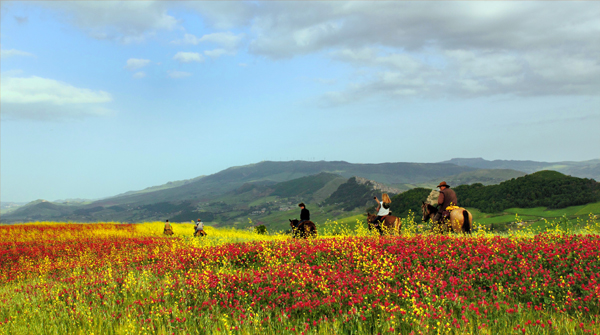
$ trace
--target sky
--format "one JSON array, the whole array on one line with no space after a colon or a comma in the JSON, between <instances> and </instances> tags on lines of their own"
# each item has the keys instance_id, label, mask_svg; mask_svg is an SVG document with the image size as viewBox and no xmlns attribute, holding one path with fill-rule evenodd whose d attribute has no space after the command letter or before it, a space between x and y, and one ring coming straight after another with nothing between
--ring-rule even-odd
<instances>
[{"instance_id":1,"label":"sky","mask_svg":"<svg viewBox=\"0 0 600 335\"><path fill-rule=\"evenodd\" d=\"M353 163L416 162L438 162L458 157L513 160L580 161L600 158L600 2L412 2L408 1L258 2L43 1L1 2L0 44L0 200L19 202L80 198L95 199L183 179L212 174L229 167L266 161L312 160L342 160Z\"/></svg>"}]
</instances>

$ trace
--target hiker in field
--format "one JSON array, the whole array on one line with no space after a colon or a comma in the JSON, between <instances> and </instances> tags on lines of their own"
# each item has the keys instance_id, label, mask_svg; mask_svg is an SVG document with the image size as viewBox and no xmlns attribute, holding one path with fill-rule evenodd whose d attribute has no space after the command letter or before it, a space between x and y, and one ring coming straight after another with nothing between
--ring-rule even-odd
<instances>
[{"instance_id":1,"label":"hiker in field","mask_svg":"<svg viewBox=\"0 0 600 335\"><path fill-rule=\"evenodd\" d=\"M173 235L173 231L171 226L169 220L166 220L163 233L166 235Z\"/></svg>"},{"instance_id":2,"label":"hiker in field","mask_svg":"<svg viewBox=\"0 0 600 335\"><path fill-rule=\"evenodd\" d=\"M200 218L199 220L198 218L195 228L195 231L194 236L206 236L206 232L204 232L204 225Z\"/></svg>"},{"instance_id":3,"label":"hiker in field","mask_svg":"<svg viewBox=\"0 0 600 335\"><path fill-rule=\"evenodd\" d=\"M380 235L383 234L381 226L381 222L384 220L387 215L390 215L391 210L390 212L391 199L390 199L388 194L383 192L382 196L382 200L380 202L379 200L375 195L374 200L378 203L377 212L377 217L376 219L373 223L375 227L380 233Z\"/></svg>"},{"instance_id":4,"label":"hiker in field","mask_svg":"<svg viewBox=\"0 0 600 335\"><path fill-rule=\"evenodd\" d=\"M449 212L448 207L453 206L458 206L457 197L455 193L445 181L443 181L436 187L440 188L440 193L438 199L438 212L432 220L437 223L442 223L442 221L450 215L450 210Z\"/></svg>"}]
</instances>

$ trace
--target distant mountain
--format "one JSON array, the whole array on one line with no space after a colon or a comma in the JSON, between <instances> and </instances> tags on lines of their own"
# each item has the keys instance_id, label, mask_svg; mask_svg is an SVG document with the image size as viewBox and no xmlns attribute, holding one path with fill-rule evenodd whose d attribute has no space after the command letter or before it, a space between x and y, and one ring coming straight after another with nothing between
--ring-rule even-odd
<instances>
[{"instance_id":1,"label":"distant mountain","mask_svg":"<svg viewBox=\"0 0 600 335\"><path fill-rule=\"evenodd\" d=\"M325 172L322 172L318 174L299 178L288 181L278 183L274 185L272 195L280 197L296 197L301 196L313 198L313 195L323 188L329 183L336 180L341 180L342 184L347 179L338 175ZM339 187L340 183L335 183Z\"/></svg>"},{"instance_id":2,"label":"distant mountain","mask_svg":"<svg viewBox=\"0 0 600 335\"><path fill-rule=\"evenodd\" d=\"M130 191L114 196L117 197L128 196L140 194L148 193L160 190L168 189L188 184L198 180L206 176L200 176L195 178L177 181L169 182L165 184L156 186L148 187L142 190L134 191Z\"/></svg>"},{"instance_id":3,"label":"distant mountain","mask_svg":"<svg viewBox=\"0 0 600 335\"><path fill-rule=\"evenodd\" d=\"M345 211L350 211L360 207L364 208L369 207L374 204L374 195L381 199L381 194L385 192L392 196L400 192L399 191L379 183L358 177L352 177L338 187L339 188L323 201L323 205L336 205Z\"/></svg>"},{"instance_id":4,"label":"distant mountain","mask_svg":"<svg viewBox=\"0 0 600 335\"><path fill-rule=\"evenodd\" d=\"M461 166L482 169L510 169L520 171L527 173L531 173L543 170L552 170L576 177L583 178L590 178L600 181L600 159L591 160L579 162L545 162L510 160L496 160L490 161L480 158L455 158L447 161L441 162Z\"/></svg>"},{"instance_id":5,"label":"distant mountain","mask_svg":"<svg viewBox=\"0 0 600 335\"><path fill-rule=\"evenodd\" d=\"M271 215L284 210L292 210L299 200L313 204L327 203L339 210L365 206L373 196L366 191L370 188L378 193L387 192L392 194L418 187L433 189L442 179L454 186L475 183L489 185L523 176L522 172L505 169L484 169L447 163L405 163L353 164L341 161L325 162L308 162L304 161L276 162L267 161L249 165L230 168L211 175L166 184L126 193L85 204L69 203L60 204L35 202L9 212L2 212L1 222L48 220L57 220L87 222L100 221L140 222L170 219L186 221L199 217L209 218L226 226L248 219L249 215ZM458 164L486 165L488 161L456 159ZM587 164L571 166L584 169ZM332 196L337 199L326 202ZM370 186L366 187L363 181L367 181ZM349 178L356 178L350 183Z\"/></svg>"},{"instance_id":6,"label":"distant mountain","mask_svg":"<svg viewBox=\"0 0 600 335\"><path fill-rule=\"evenodd\" d=\"M54 203L44 200L36 200L18 208L13 211L2 216L3 222L12 222L9 220L4 220L8 217L24 217L31 221L47 221L58 220L71 213L72 213L75 207Z\"/></svg>"},{"instance_id":7,"label":"distant mountain","mask_svg":"<svg viewBox=\"0 0 600 335\"><path fill-rule=\"evenodd\" d=\"M484 185L491 185L500 183L508 180L526 175L525 172L509 169L481 169L479 170L463 172L458 174L441 178L450 185L456 186L461 185L465 185L476 183L480 183ZM433 189L437 186L441 180L433 180L431 183Z\"/></svg>"},{"instance_id":8,"label":"distant mountain","mask_svg":"<svg viewBox=\"0 0 600 335\"><path fill-rule=\"evenodd\" d=\"M371 164L354 164L341 161L325 162L327 161L313 162L302 161L280 162L265 161L255 164L230 168L189 183L176 187L139 194L126 194L101 200L89 205L92 206L105 206L129 204L134 205L142 205L165 201L180 201L187 200L199 202L208 202L214 198L236 189L246 183L262 181L281 182L326 172L347 178L357 176L385 184L422 183L437 177L458 174L463 172L476 170L475 168L458 166L453 164L439 163L393 163Z\"/></svg>"}]
</instances>

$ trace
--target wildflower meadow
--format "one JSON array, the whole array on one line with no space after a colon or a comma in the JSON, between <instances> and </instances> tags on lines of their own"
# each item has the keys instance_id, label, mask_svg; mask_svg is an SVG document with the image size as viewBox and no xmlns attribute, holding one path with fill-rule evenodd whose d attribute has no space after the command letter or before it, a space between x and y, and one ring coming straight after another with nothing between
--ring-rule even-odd
<instances>
[{"instance_id":1,"label":"wildflower meadow","mask_svg":"<svg viewBox=\"0 0 600 335\"><path fill-rule=\"evenodd\" d=\"M174 237L162 236L163 223L133 224L107 223L88 224L40 222L0 226L0 334L595 334L600 333L600 241L595 217L590 216L588 231L566 232L557 228L537 233L519 232L498 236L479 228L470 236L453 234L437 235L420 231L411 218L407 219L400 236L372 234L360 224L347 227L330 222L319 230L319 237L312 239L294 239L284 234L259 234L249 231L207 228L208 237L193 238L193 224L174 224Z\"/></svg>"}]
</instances>

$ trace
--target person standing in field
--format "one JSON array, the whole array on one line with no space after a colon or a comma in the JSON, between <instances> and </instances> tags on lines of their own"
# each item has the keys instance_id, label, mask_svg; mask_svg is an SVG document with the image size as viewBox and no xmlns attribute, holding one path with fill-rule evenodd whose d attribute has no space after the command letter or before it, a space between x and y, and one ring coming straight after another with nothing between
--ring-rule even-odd
<instances>
[{"instance_id":1,"label":"person standing in field","mask_svg":"<svg viewBox=\"0 0 600 335\"><path fill-rule=\"evenodd\" d=\"M434 222L441 223L444 218L449 217L449 212L447 208L451 206L458 206L457 197L455 193L445 181L443 181L436 187L440 188L440 193L438 199L438 212L435 216L433 220Z\"/></svg>"},{"instance_id":2,"label":"person standing in field","mask_svg":"<svg viewBox=\"0 0 600 335\"><path fill-rule=\"evenodd\" d=\"M382 230L381 225L386 216L390 214L390 210L391 200L386 192L382 194L382 198L381 202L377 197L374 197L374 198L378 204L377 211L377 217L373 223L380 233L381 234L383 234Z\"/></svg>"}]
</instances>

